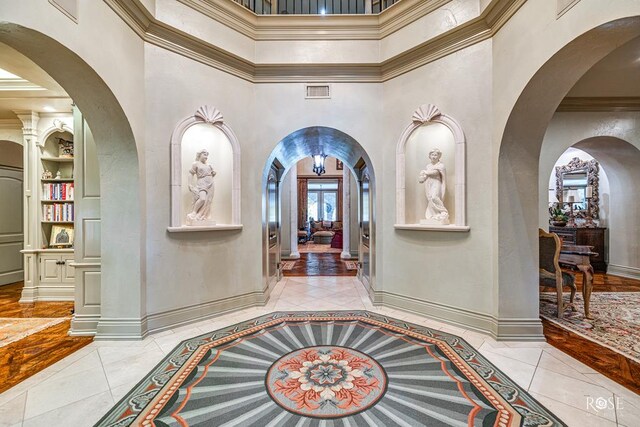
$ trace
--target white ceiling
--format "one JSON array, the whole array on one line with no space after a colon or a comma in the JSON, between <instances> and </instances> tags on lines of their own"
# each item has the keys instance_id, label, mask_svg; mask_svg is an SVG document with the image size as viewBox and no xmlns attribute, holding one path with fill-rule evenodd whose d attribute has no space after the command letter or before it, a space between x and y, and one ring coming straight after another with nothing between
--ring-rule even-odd
<instances>
[{"instance_id":1,"label":"white ceiling","mask_svg":"<svg viewBox=\"0 0 640 427\"><path fill-rule=\"evenodd\" d=\"M34 84L34 89L26 88L22 90L0 90L0 119L18 119L13 110L30 110L38 112L71 112L72 101L67 94L52 78L33 62L26 57L10 47L0 43L0 68Z\"/></svg>"},{"instance_id":2,"label":"white ceiling","mask_svg":"<svg viewBox=\"0 0 640 427\"><path fill-rule=\"evenodd\" d=\"M640 97L640 38L636 38L618 48L595 65L577 82L567 95L569 97Z\"/></svg>"}]
</instances>

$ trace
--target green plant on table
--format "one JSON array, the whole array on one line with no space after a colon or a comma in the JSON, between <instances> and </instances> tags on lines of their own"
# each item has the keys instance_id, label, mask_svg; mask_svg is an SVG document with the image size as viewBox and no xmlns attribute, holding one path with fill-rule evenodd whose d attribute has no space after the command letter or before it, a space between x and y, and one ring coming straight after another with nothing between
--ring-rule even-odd
<instances>
[{"instance_id":1,"label":"green plant on table","mask_svg":"<svg viewBox=\"0 0 640 427\"><path fill-rule=\"evenodd\" d=\"M550 212L551 218L553 221L564 222L568 221L569 217L566 212L565 213L559 205L555 205L555 206L551 208Z\"/></svg>"}]
</instances>

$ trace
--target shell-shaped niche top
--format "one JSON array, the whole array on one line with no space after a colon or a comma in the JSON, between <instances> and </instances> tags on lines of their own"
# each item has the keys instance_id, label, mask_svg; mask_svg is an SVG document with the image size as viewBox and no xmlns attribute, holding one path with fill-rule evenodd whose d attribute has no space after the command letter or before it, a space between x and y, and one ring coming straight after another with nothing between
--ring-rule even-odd
<instances>
[{"instance_id":1,"label":"shell-shaped niche top","mask_svg":"<svg viewBox=\"0 0 640 427\"><path fill-rule=\"evenodd\" d=\"M417 109L413 114L412 121L417 124L423 124L431 121L442 114L438 107L432 104L424 104Z\"/></svg>"},{"instance_id":2,"label":"shell-shaped niche top","mask_svg":"<svg viewBox=\"0 0 640 427\"><path fill-rule=\"evenodd\" d=\"M224 121L223 115L217 108L205 105L198 108L194 115L197 119L203 122L210 124L214 124L218 123L222 124Z\"/></svg>"}]
</instances>

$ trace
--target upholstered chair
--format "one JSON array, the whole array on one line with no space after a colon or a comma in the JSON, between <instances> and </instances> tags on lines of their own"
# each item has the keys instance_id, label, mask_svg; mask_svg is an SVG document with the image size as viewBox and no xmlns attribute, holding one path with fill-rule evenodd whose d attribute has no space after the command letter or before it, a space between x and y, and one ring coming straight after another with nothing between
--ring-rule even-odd
<instances>
[{"instance_id":1,"label":"upholstered chair","mask_svg":"<svg viewBox=\"0 0 640 427\"><path fill-rule=\"evenodd\" d=\"M574 299L576 291L575 276L572 274L561 270L559 264L559 259L561 247L561 241L557 234L553 233L548 233L539 228L539 265L540 285L546 287L551 287L556 289L557 295L557 317L562 318L566 306L563 302L563 286L569 287L571 291L570 298L570 307L575 312Z\"/></svg>"}]
</instances>

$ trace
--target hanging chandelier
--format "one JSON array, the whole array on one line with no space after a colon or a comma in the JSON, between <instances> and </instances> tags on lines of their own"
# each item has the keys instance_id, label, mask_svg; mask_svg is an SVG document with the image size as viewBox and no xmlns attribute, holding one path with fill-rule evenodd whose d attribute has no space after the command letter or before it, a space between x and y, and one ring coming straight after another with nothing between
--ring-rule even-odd
<instances>
[{"instance_id":1,"label":"hanging chandelier","mask_svg":"<svg viewBox=\"0 0 640 427\"><path fill-rule=\"evenodd\" d=\"M326 172L325 169L325 160L327 156L328 155L322 154L317 154L312 156L313 162L313 172L320 176Z\"/></svg>"}]
</instances>

